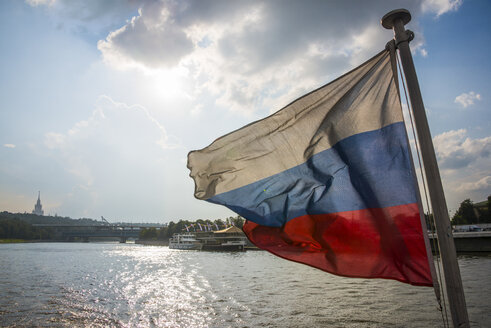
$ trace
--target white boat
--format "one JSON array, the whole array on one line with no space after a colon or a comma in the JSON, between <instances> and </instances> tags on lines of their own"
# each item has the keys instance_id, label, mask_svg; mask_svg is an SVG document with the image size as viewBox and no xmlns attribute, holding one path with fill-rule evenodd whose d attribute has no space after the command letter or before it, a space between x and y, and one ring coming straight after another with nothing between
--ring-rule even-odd
<instances>
[{"instance_id":1,"label":"white boat","mask_svg":"<svg viewBox=\"0 0 491 328\"><path fill-rule=\"evenodd\" d=\"M201 250L203 246L201 242L197 240L194 234L188 233L181 233L183 234L175 233L169 240L169 247L170 249L193 250Z\"/></svg>"}]
</instances>

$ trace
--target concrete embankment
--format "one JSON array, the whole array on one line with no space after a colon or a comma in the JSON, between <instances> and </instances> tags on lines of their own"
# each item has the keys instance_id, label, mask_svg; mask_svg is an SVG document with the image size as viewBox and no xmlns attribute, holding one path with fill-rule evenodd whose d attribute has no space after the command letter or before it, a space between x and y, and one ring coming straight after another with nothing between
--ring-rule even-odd
<instances>
[{"instance_id":1,"label":"concrete embankment","mask_svg":"<svg viewBox=\"0 0 491 328\"><path fill-rule=\"evenodd\" d=\"M491 231L483 231L479 232L453 232L454 241L457 253L491 253ZM433 241L434 235L430 233L429 236L433 251L434 252L435 243Z\"/></svg>"},{"instance_id":2,"label":"concrete embankment","mask_svg":"<svg viewBox=\"0 0 491 328\"><path fill-rule=\"evenodd\" d=\"M149 245L152 246L168 246L168 241L156 240L135 240L135 244Z\"/></svg>"}]
</instances>

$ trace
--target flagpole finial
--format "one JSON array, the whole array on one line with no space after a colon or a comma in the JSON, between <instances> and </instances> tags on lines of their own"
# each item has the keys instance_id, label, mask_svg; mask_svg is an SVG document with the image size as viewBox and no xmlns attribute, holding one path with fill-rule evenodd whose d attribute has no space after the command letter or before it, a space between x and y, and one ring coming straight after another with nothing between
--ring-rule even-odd
<instances>
[{"instance_id":1,"label":"flagpole finial","mask_svg":"<svg viewBox=\"0 0 491 328\"><path fill-rule=\"evenodd\" d=\"M393 29L394 25L394 23L397 19L401 19L404 25L406 25L411 19L411 15L409 11L405 9L397 9L391 11L384 15L381 21L382 26L387 29Z\"/></svg>"}]
</instances>

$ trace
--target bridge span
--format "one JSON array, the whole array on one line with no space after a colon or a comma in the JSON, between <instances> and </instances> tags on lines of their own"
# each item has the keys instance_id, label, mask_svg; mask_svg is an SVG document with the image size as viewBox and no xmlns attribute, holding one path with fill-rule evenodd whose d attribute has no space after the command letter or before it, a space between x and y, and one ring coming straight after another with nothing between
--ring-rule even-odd
<instances>
[{"instance_id":1,"label":"bridge span","mask_svg":"<svg viewBox=\"0 0 491 328\"><path fill-rule=\"evenodd\" d=\"M55 234L55 238L64 241L73 241L79 239L85 242L88 242L90 238L119 238L121 243L125 243L128 238L138 238L140 231L143 227L132 225L114 225L110 224L100 225L74 225L52 224L33 224L33 226L47 228L49 228L53 230Z\"/></svg>"}]
</instances>

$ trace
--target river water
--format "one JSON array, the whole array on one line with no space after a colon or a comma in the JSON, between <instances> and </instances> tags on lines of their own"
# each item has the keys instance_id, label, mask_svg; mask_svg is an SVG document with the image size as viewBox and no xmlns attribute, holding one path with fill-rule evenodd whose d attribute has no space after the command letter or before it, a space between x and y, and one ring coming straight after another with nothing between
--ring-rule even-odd
<instances>
[{"instance_id":1,"label":"river water","mask_svg":"<svg viewBox=\"0 0 491 328\"><path fill-rule=\"evenodd\" d=\"M443 327L432 288L411 286L394 281L378 279L358 279L338 277L307 266L283 260L263 251L251 251L240 253L222 253L170 250L166 247L111 243L30 243L0 245L0 326L46 327ZM471 323L472 327L491 327L491 257L459 257Z\"/></svg>"}]
</instances>

